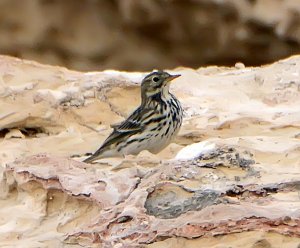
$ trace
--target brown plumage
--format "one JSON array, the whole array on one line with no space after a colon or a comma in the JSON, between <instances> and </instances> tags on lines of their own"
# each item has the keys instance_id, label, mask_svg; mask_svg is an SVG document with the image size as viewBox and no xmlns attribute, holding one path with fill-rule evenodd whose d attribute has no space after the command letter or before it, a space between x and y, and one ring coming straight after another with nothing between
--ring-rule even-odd
<instances>
[{"instance_id":1,"label":"brown plumage","mask_svg":"<svg viewBox=\"0 0 300 248\"><path fill-rule=\"evenodd\" d=\"M157 153L167 146L178 132L182 123L183 112L179 101L169 91L170 82L181 75L170 75L169 73L162 71L156 71L146 76L143 80L141 86L141 105L125 120L119 124L112 125L113 131L104 142L98 150L84 161L88 163L92 162L101 158L123 156L129 154L137 154L143 150L147 150L153 153Z\"/></svg>"}]
</instances>

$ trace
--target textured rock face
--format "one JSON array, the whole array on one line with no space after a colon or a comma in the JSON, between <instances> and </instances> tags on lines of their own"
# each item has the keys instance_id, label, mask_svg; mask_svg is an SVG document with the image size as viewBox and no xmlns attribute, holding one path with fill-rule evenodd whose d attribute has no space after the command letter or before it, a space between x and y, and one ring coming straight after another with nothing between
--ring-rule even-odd
<instances>
[{"instance_id":1,"label":"textured rock face","mask_svg":"<svg viewBox=\"0 0 300 248\"><path fill-rule=\"evenodd\" d=\"M186 0L182 1L150 0L145 1L133 0L99 1L89 0L85 1L75 0L71 1L49 0L1 0L0 5L0 53L39 61L56 65L63 65L73 69L88 70L118 69L125 70L152 70L152 68L173 68L177 66L187 66L197 68L201 65L220 64L232 65L239 60L249 65L256 65L277 60L286 56L300 52L300 28L299 24L300 4L299 0L252 0Z\"/></svg>"},{"instance_id":2,"label":"textured rock face","mask_svg":"<svg viewBox=\"0 0 300 248\"><path fill-rule=\"evenodd\" d=\"M0 247L7 247L169 247L250 247L280 247L297 248L300 243L299 159L300 115L299 108L300 98L299 73L300 57L293 57L264 67L245 68L240 63L233 68L209 67L196 70L186 68L176 69L182 75L173 85L171 90L181 101L185 111L183 126L175 142L155 156L145 151L136 156L129 156L123 159L104 159L93 165L81 163L85 153L95 151L111 130L110 124L123 120L139 103L139 82L145 74L111 71L82 73L2 56L0 60L0 160L1 164L0 175Z\"/></svg>"}]
</instances>

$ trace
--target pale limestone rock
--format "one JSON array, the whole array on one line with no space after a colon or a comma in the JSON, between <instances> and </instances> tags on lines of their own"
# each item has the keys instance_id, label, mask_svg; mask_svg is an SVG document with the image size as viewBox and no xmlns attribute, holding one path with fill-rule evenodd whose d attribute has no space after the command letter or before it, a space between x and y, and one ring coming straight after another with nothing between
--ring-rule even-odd
<instances>
[{"instance_id":1,"label":"pale limestone rock","mask_svg":"<svg viewBox=\"0 0 300 248\"><path fill-rule=\"evenodd\" d=\"M81 73L58 67L47 66L29 61L0 56L0 93L10 89L17 89L14 94L3 95L0 99L0 247L147 247L151 248L166 247L210 247L214 248L227 247L239 248L278 247L296 248L299 244L300 224L299 177L300 97L300 56L295 56L264 67L209 67L196 70L181 67L173 72L183 74L170 89L181 101L185 111L183 126L174 142L156 156L145 151L136 156L104 159L93 165L80 162L86 153L95 151L111 131L110 125L122 120L139 104L140 98L139 82L145 73L107 72ZM18 139L8 137L16 132L24 138ZM78 100L80 104L72 104L72 100ZM32 83L32 87L23 86ZM36 101L37 94L41 100Z\"/></svg>"},{"instance_id":2,"label":"pale limestone rock","mask_svg":"<svg viewBox=\"0 0 300 248\"><path fill-rule=\"evenodd\" d=\"M205 141L201 142L200 142L189 145L181 149L177 154L175 158L179 160L192 160L199 157L204 154L210 152L212 152L216 148L214 143L210 143Z\"/></svg>"},{"instance_id":3,"label":"pale limestone rock","mask_svg":"<svg viewBox=\"0 0 300 248\"><path fill-rule=\"evenodd\" d=\"M6 133L4 138L6 139L17 138L23 138L21 139L25 138L25 135L18 129L12 129L7 133Z\"/></svg>"}]
</instances>

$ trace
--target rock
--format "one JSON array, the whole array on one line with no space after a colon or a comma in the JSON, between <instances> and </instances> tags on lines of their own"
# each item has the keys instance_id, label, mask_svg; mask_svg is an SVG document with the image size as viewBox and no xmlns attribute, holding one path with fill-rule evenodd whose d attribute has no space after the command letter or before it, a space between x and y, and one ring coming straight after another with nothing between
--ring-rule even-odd
<instances>
[{"instance_id":1,"label":"rock","mask_svg":"<svg viewBox=\"0 0 300 248\"><path fill-rule=\"evenodd\" d=\"M150 247L246 247L297 247L299 243L300 226L299 175L300 83L299 78L300 56L296 56L262 67L208 67L195 70L187 68L175 69L183 75L172 85L171 90L181 101L185 111L184 123L176 141L157 155L144 151L136 156L104 159L94 164L81 163L87 154L95 151L111 131L110 125L122 121L140 102L139 83L144 74L113 71L82 73L0 55L0 91L4 93L0 100L0 233L0 247L7 247ZM23 139L8 138L17 136Z\"/></svg>"},{"instance_id":2,"label":"rock","mask_svg":"<svg viewBox=\"0 0 300 248\"><path fill-rule=\"evenodd\" d=\"M17 138L23 138L21 139L25 138L25 136L20 130L16 129L12 129L7 132L9 133L6 133L4 138L6 139Z\"/></svg>"}]
</instances>

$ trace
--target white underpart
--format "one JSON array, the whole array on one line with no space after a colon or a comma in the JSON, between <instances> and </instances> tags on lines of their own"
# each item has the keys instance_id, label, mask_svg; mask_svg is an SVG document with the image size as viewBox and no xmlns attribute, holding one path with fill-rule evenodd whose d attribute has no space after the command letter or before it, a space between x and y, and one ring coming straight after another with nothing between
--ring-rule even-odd
<instances>
[{"instance_id":1,"label":"white underpart","mask_svg":"<svg viewBox=\"0 0 300 248\"><path fill-rule=\"evenodd\" d=\"M180 150L177 154L175 158L181 160L187 160L194 159L204 154L212 151L215 150L216 146L214 143L211 143L207 141L202 141L204 142L195 143L191 145L189 145Z\"/></svg>"},{"instance_id":2,"label":"white underpart","mask_svg":"<svg viewBox=\"0 0 300 248\"><path fill-rule=\"evenodd\" d=\"M159 152L167 146L173 139L177 134L180 128L180 124L176 128L171 116L170 118L166 119L167 123L167 124L162 127L160 131L150 132L151 129L154 128L158 125L157 123L153 123L146 128L148 129L144 131L146 139L142 142L140 142L137 147L137 144L131 143L121 151L125 154L136 154L140 152L140 151L147 150L151 152L152 153L157 153ZM169 130L166 136L162 137L168 128L169 128ZM133 137L128 140L135 139L134 135ZM158 134L155 138L155 133L156 135L158 133Z\"/></svg>"},{"instance_id":3,"label":"white underpart","mask_svg":"<svg viewBox=\"0 0 300 248\"><path fill-rule=\"evenodd\" d=\"M148 150L150 152L155 154L159 152L167 146L174 138L177 134L180 128L180 124L176 129L174 127L172 128L173 132L169 131L167 135L163 138L161 137L165 132L168 127L169 126L164 126L159 132L159 134L155 137L155 132L149 133L145 130L144 133L148 133L149 134L145 134L145 140L142 141L137 144L136 142L131 143L125 146L120 152L116 149L112 149L104 152L101 157L119 156L130 155L128 154L136 155L140 152L144 150ZM149 130L157 125L158 124L154 123L153 124L149 126L148 131ZM136 138L136 136L132 136L127 140L129 141ZM170 121L172 123L173 123L171 119Z\"/></svg>"}]
</instances>

